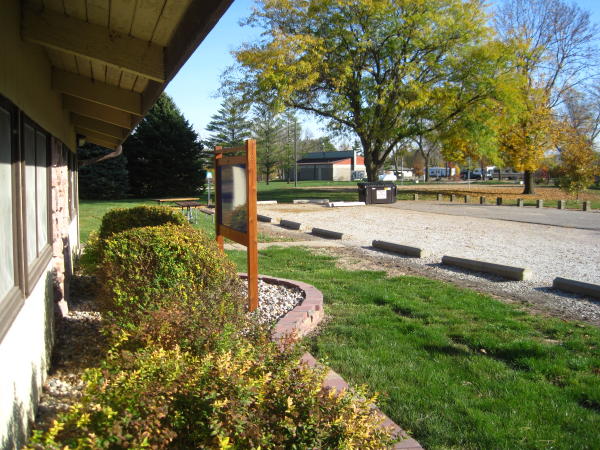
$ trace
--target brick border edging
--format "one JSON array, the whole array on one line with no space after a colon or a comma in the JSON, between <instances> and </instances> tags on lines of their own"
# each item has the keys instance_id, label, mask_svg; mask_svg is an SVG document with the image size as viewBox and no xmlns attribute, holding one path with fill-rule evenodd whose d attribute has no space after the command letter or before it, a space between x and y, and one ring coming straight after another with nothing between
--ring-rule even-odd
<instances>
[{"instance_id":1,"label":"brick border edging","mask_svg":"<svg viewBox=\"0 0 600 450\"><path fill-rule=\"evenodd\" d=\"M382 420L380 427L389 429L394 437L403 439L390 448L396 450L404 449L405 450L422 450L422 446L414 439L408 436L404 430L394 422L375 405L371 405L374 411ZM338 374L329 368L324 380L323 385L326 389L332 389L338 392L349 389L348 383ZM315 367L320 365L314 357L310 353L306 352L299 361L309 367Z\"/></svg>"},{"instance_id":2,"label":"brick border edging","mask_svg":"<svg viewBox=\"0 0 600 450\"><path fill-rule=\"evenodd\" d=\"M299 304L280 318L273 329L272 336L272 340L280 340L293 335L298 338L304 336L311 331L315 329L318 324L324 317L323 304L323 296L321 292L312 285L298 281L262 275L259 275L259 279L269 283L299 289L304 292L304 300ZM247 278L247 273L239 273L240 278Z\"/></svg>"},{"instance_id":3,"label":"brick border edging","mask_svg":"<svg viewBox=\"0 0 600 450\"><path fill-rule=\"evenodd\" d=\"M323 296L320 290L309 284L303 282L269 276L259 275L259 279L274 284L298 288L304 292L304 300L280 319L275 326L272 333L272 340L277 341L290 336L301 337L314 330L324 317L323 302ZM381 426L390 429L393 436L403 438L403 440L394 445L391 449L398 450L402 449L409 450L415 450L422 449L421 445L415 440L411 438L394 422L378 408L373 404L374 411L382 420ZM334 389L338 392L349 388L348 383L333 370L329 369L322 385L327 389ZM310 353L306 352L299 361L310 367L316 367L319 363ZM239 273L240 277L247 278L247 274Z\"/></svg>"}]
</instances>

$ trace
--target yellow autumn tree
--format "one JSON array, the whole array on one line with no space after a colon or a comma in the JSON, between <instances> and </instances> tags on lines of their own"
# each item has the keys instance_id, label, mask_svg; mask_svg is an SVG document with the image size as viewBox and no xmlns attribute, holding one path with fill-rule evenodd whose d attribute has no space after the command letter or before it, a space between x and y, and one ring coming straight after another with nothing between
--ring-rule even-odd
<instances>
[{"instance_id":1,"label":"yellow autumn tree","mask_svg":"<svg viewBox=\"0 0 600 450\"><path fill-rule=\"evenodd\" d=\"M261 41L246 44L234 53L238 64L225 79L224 87L243 93L244 97L256 102L271 102L308 113L326 122L331 131L344 134L353 133L362 145L368 180L376 180L378 171L400 142L435 133L449 121L455 120L492 94L493 81L504 68L503 59L496 56L493 33L487 25L488 18L479 0L259 0L253 13L245 23L264 29Z\"/></svg>"},{"instance_id":2,"label":"yellow autumn tree","mask_svg":"<svg viewBox=\"0 0 600 450\"><path fill-rule=\"evenodd\" d=\"M600 175L600 171L597 164L598 160L598 154L594 152L592 145L588 138L577 130L567 124L562 124L559 134L560 140L559 146L560 150L560 161L558 183L559 187L564 191L578 197L580 193L589 187L593 182L596 175Z\"/></svg>"},{"instance_id":3,"label":"yellow autumn tree","mask_svg":"<svg viewBox=\"0 0 600 450\"><path fill-rule=\"evenodd\" d=\"M510 114L511 118L503 121L503 125L499 131L499 150L502 155L505 164L518 171L524 171L526 177L533 177L533 173L539 166L547 151L554 149L558 143L558 125L548 105L547 96L543 89L523 87L519 111ZM525 179L525 194L534 194L534 185L532 179Z\"/></svg>"}]
</instances>

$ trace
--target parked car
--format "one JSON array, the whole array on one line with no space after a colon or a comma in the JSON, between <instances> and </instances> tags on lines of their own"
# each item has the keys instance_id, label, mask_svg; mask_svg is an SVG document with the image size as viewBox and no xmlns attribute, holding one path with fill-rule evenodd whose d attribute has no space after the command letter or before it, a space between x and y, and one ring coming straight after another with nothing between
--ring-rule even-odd
<instances>
[{"instance_id":1,"label":"parked car","mask_svg":"<svg viewBox=\"0 0 600 450\"><path fill-rule=\"evenodd\" d=\"M461 178L464 180L470 179L473 180L480 180L482 177L481 172L478 173L474 171L467 170L467 171L461 173Z\"/></svg>"},{"instance_id":2,"label":"parked car","mask_svg":"<svg viewBox=\"0 0 600 450\"><path fill-rule=\"evenodd\" d=\"M390 172L391 173L386 173L379 175L379 181L393 182L397 181L397 176L394 174Z\"/></svg>"}]
</instances>

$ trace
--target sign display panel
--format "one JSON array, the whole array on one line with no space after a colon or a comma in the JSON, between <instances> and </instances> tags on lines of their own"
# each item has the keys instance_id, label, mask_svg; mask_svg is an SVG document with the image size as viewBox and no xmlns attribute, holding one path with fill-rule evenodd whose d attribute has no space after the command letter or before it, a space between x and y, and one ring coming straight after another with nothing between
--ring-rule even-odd
<instances>
[{"instance_id":1,"label":"sign display panel","mask_svg":"<svg viewBox=\"0 0 600 450\"><path fill-rule=\"evenodd\" d=\"M256 188L256 140L247 140L243 146L229 148L215 147L215 191L216 196L215 209L215 238L220 249L224 250L224 238L230 239L247 247L248 307L248 311L254 311L258 306L258 254Z\"/></svg>"},{"instance_id":2,"label":"sign display panel","mask_svg":"<svg viewBox=\"0 0 600 450\"><path fill-rule=\"evenodd\" d=\"M236 164L234 165L227 165L218 167L219 173L217 178L220 185L220 189L221 201L219 211L219 223L238 231L246 233L248 225L248 208L247 189L246 164Z\"/></svg>"}]
</instances>

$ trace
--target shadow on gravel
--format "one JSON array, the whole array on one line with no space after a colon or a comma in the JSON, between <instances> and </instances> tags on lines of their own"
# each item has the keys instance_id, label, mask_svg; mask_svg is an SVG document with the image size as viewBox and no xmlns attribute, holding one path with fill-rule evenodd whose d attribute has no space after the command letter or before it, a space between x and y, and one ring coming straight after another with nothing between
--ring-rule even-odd
<instances>
[{"instance_id":1,"label":"shadow on gravel","mask_svg":"<svg viewBox=\"0 0 600 450\"><path fill-rule=\"evenodd\" d=\"M537 287L533 290L546 294L550 294L564 298L569 299L577 300L583 302L596 306L600 305L600 301L593 298L580 295L579 294L571 293L559 290L552 287Z\"/></svg>"},{"instance_id":2,"label":"shadow on gravel","mask_svg":"<svg viewBox=\"0 0 600 450\"><path fill-rule=\"evenodd\" d=\"M377 248L370 246L361 246L360 248L384 255L391 256L399 258L406 260L416 260L417 258L392 252L387 251Z\"/></svg>"}]
</instances>

